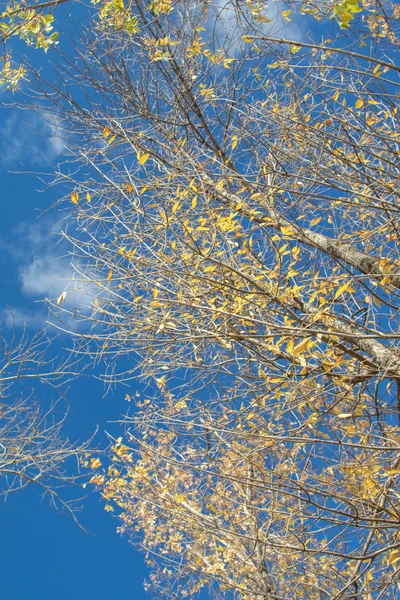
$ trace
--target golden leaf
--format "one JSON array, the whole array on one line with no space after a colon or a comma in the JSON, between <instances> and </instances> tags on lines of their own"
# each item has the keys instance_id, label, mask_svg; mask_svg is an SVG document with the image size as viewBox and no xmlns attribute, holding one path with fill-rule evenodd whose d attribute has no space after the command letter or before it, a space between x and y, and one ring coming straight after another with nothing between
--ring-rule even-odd
<instances>
[{"instance_id":1,"label":"golden leaf","mask_svg":"<svg viewBox=\"0 0 400 600\"><path fill-rule=\"evenodd\" d=\"M144 165L145 163L148 159L150 155L149 153L145 153L143 154L139 151L137 154L137 159L139 163L139 165Z\"/></svg>"},{"instance_id":2,"label":"golden leaf","mask_svg":"<svg viewBox=\"0 0 400 600\"><path fill-rule=\"evenodd\" d=\"M339 287L336 291L334 297L335 301L337 299L350 287L351 281L349 281Z\"/></svg>"},{"instance_id":3,"label":"golden leaf","mask_svg":"<svg viewBox=\"0 0 400 600\"><path fill-rule=\"evenodd\" d=\"M312 340L309 338L305 338L305 339L295 346L294 347L292 351L292 355L295 356L298 354L307 347Z\"/></svg>"}]
</instances>

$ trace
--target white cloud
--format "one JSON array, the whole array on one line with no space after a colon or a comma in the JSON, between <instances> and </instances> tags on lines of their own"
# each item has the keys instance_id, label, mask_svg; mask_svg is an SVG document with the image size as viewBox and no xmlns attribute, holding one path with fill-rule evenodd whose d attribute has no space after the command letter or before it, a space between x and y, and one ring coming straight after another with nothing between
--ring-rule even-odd
<instances>
[{"instance_id":1,"label":"white cloud","mask_svg":"<svg viewBox=\"0 0 400 600\"><path fill-rule=\"evenodd\" d=\"M62 291L71 277L71 269L68 265L62 264L52 255L41 256L35 257L32 262L24 266L20 270L20 276L22 292L30 296L43 297L54 297Z\"/></svg>"},{"instance_id":2,"label":"white cloud","mask_svg":"<svg viewBox=\"0 0 400 600\"><path fill-rule=\"evenodd\" d=\"M66 299L63 304L86 306L91 301L90 284L77 278L76 272L74 268L67 258L59 258L57 254L53 252L47 252L47 254L34 256L32 260L20 268L19 272L22 292L27 296L37 299L49 299L53 300L58 297L65 291L67 292Z\"/></svg>"},{"instance_id":3,"label":"white cloud","mask_svg":"<svg viewBox=\"0 0 400 600\"><path fill-rule=\"evenodd\" d=\"M7 167L29 166L42 168L51 165L62 153L65 147L64 142L62 124L56 117L45 112L24 111L16 109L8 109L11 113L4 121L0 129L0 162Z\"/></svg>"},{"instance_id":4,"label":"white cloud","mask_svg":"<svg viewBox=\"0 0 400 600\"><path fill-rule=\"evenodd\" d=\"M245 1L215 0L213 4L215 12L211 12L207 28L212 35L217 35L218 43L232 56L238 52L243 46L242 36L249 34L254 34L300 41L305 38L307 20L305 16L294 18L289 21L282 17L282 12L288 9L287 4L279 0L272 2L265 2L262 14L269 22L257 23L253 20L248 6Z\"/></svg>"},{"instance_id":5,"label":"white cloud","mask_svg":"<svg viewBox=\"0 0 400 600\"><path fill-rule=\"evenodd\" d=\"M64 253L65 248L60 241L60 226L55 226L48 217L31 223L21 223L12 234L10 241L2 242L2 247L16 264L17 279L16 284L20 291L18 304L9 308L0 308L0 322L7 327L21 326L25 325L35 327L43 326L49 319L49 315L46 300L50 300L54 303L62 293L67 292L60 310L64 312L65 320L69 321L68 313L77 314L86 314L93 301L94 296L99 294L95 285L80 276L71 263L71 257ZM76 319L73 326L77 325ZM50 320L54 322L53 316ZM79 270L79 261L77 265Z\"/></svg>"},{"instance_id":6,"label":"white cloud","mask_svg":"<svg viewBox=\"0 0 400 600\"><path fill-rule=\"evenodd\" d=\"M8 307L0 310L0 323L3 327L10 328L21 328L28 327L36 329L42 327L44 323L43 315L38 312L27 310L23 308L13 307L15 308Z\"/></svg>"}]
</instances>

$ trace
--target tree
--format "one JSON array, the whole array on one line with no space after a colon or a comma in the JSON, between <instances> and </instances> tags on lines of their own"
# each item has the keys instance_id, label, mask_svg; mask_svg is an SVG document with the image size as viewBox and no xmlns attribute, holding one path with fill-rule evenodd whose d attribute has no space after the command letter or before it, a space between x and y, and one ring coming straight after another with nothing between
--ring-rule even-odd
<instances>
[{"instance_id":1,"label":"tree","mask_svg":"<svg viewBox=\"0 0 400 600\"><path fill-rule=\"evenodd\" d=\"M94 299L89 310L73 310L92 326L82 337L82 350L107 362L106 380L128 382L139 373L149 387L128 427L127 440L113 443L113 464L95 478L110 511L119 506L121 529L135 542L140 537L154 571L152 584L159 596L183 597L208 586L218 595L247 599L305 598L322 600L395 598L398 592L399 556L399 390L400 373L398 308L400 284L398 170L398 6L368 1L320 2L317 7L298 1L273 17L275 29L291 19L301 27L310 12L317 18L317 27L310 25L310 41L274 38L268 28L271 15L261 2L214 4L189 0L146 3L139 0L129 5L104 3L99 9L99 26L82 33L75 57L63 56L58 68L58 84L46 84L37 73L37 90L65 122L71 159L55 180L70 185L66 201L76 215L75 233L65 234L73 246L75 266ZM329 27L331 40L316 39Z\"/></svg>"},{"instance_id":2,"label":"tree","mask_svg":"<svg viewBox=\"0 0 400 600\"><path fill-rule=\"evenodd\" d=\"M26 71L23 65L13 65L12 56L6 45L11 38L17 37L23 40L27 45L42 49L46 52L52 45L57 44L58 32L53 31L54 18L52 14L57 7L69 0L52 0L30 4L24 0L18 1L12 0L6 3L0 17L0 42L4 48L1 59L0 85L4 86L3 89L10 89L15 92L20 82L24 78Z\"/></svg>"},{"instance_id":3,"label":"tree","mask_svg":"<svg viewBox=\"0 0 400 600\"><path fill-rule=\"evenodd\" d=\"M62 430L67 414L63 389L68 380L77 374L71 361L56 362L47 358L50 341L43 332L39 332L29 337L25 331L19 339L16 335L8 342L4 336L1 341L0 384L0 495L6 498L9 494L34 483L57 509L69 513L77 523L76 513L80 499L61 488L78 486L80 496L83 477L79 474L81 462L87 463L91 440L75 444L63 435ZM52 388L56 399L47 403L42 392L37 389L35 382L46 384Z\"/></svg>"}]
</instances>

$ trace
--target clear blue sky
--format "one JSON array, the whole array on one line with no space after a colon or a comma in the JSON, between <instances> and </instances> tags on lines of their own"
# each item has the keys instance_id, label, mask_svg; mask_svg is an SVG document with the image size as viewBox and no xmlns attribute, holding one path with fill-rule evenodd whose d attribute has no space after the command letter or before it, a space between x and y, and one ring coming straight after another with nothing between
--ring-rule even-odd
<instances>
[{"instance_id":1,"label":"clear blue sky","mask_svg":"<svg viewBox=\"0 0 400 600\"><path fill-rule=\"evenodd\" d=\"M80 530L70 518L51 509L47 500L41 500L38 489L31 487L9 496L6 503L0 502L0 525L2 542L0 548L0 600L105 600L111 598L140 600L147 597L143 590L143 581L147 573L142 556L123 538L116 533L118 520L103 509L104 502L99 495L90 491L79 516L81 522L91 535ZM56 124L46 122L46 116L7 108L0 108L0 176L1 180L0 261L2 280L0 299L0 321L4 337L11 335L9 306L19 327L26 322L31 332L45 324L46 314L43 298L60 294L71 271L68 259L59 260L62 249L56 246L58 225L54 213L38 218L40 212L50 206L57 197L55 190L37 192L45 187L34 175L10 173L13 171L51 171L58 160L63 160L63 145L57 138ZM119 431L110 421L117 420L127 409L123 388L104 398L103 386L91 378L83 378L71 386L68 396L71 407L65 433L72 439L87 439L98 425L100 430ZM105 435L98 434L98 446L105 444ZM46 57L42 52L39 61L52 60L50 51ZM60 348L68 343L65 338L59 338Z\"/></svg>"},{"instance_id":2,"label":"clear blue sky","mask_svg":"<svg viewBox=\"0 0 400 600\"><path fill-rule=\"evenodd\" d=\"M146 575L143 558L128 542L115 532L118 521L103 510L103 502L98 494L89 493L79 520L92 535L85 534L67 517L51 509L47 500L41 501L37 489L31 486L24 491L10 495L6 503L0 502L0 525L2 542L0 548L0 596L2 600L76 600L120 598L140 600L146 597L143 590L143 581ZM36 169L40 160L50 169L54 161L60 158L55 141L49 141L49 133L44 123L42 134L29 128L39 127L38 116L2 109L0 113L0 167L2 206L0 229L2 284L0 298L0 316L5 337L13 332L8 328L8 306L12 308L18 325L26 320L31 331L43 324L46 317L45 306L37 301L61 288L68 263L57 261L56 236L49 235L51 220L48 216L38 220L38 210L50 205L55 197L53 191L41 193L36 191L40 184L34 176L11 174L7 170L15 170L22 161L28 169ZM66 433L72 439L88 438L98 424L101 430L117 431L116 426L108 422L118 419L127 408L122 389L103 398L104 390L100 383L85 377L71 386L68 396L72 410L67 422ZM97 439L100 446L106 440L100 434ZM60 337L59 344L65 345L67 340Z\"/></svg>"}]
</instances>

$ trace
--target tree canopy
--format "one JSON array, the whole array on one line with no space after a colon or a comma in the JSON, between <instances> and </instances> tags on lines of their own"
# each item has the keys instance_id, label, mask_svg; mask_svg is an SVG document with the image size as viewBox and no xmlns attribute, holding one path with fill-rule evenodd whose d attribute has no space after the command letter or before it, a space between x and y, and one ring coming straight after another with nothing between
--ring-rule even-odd
<instances>
[{"instance_id":1,"label":"tree canopy","mask_svg":"<svg viewBox=\"0 0 400 600\"><path fill-rule=\"evenodd\" d=\"M82 340L81 351L106 364L105 381L128 383L137 376L147 383L144 397L127 396L137 404L124 437L113 442L111 465L91 478L107 501L106 509L120 514L120 531L142 545L153 571L151 587L159 597L190 597L206 586L216 596L246 600L300 598L320 600L397 598L400 549L399 527L400 417L399 291L400 287L398 57L400 8L389 2L362 1L265 3L255 1L216 3L195 0L113 1L93 3L90 26L76 37L75 56L62 55L57 64L58 84L48 84L38 73L32 84L64 124L70 156L55 180L69 186L64 205L75 216L74 228L64 233L71 243L75 268L92 300L90 307L74 307L73 316L86 322L84 333L70 326L67 306L54 306L63 327Z\"/></svg>"}]
</instances>

